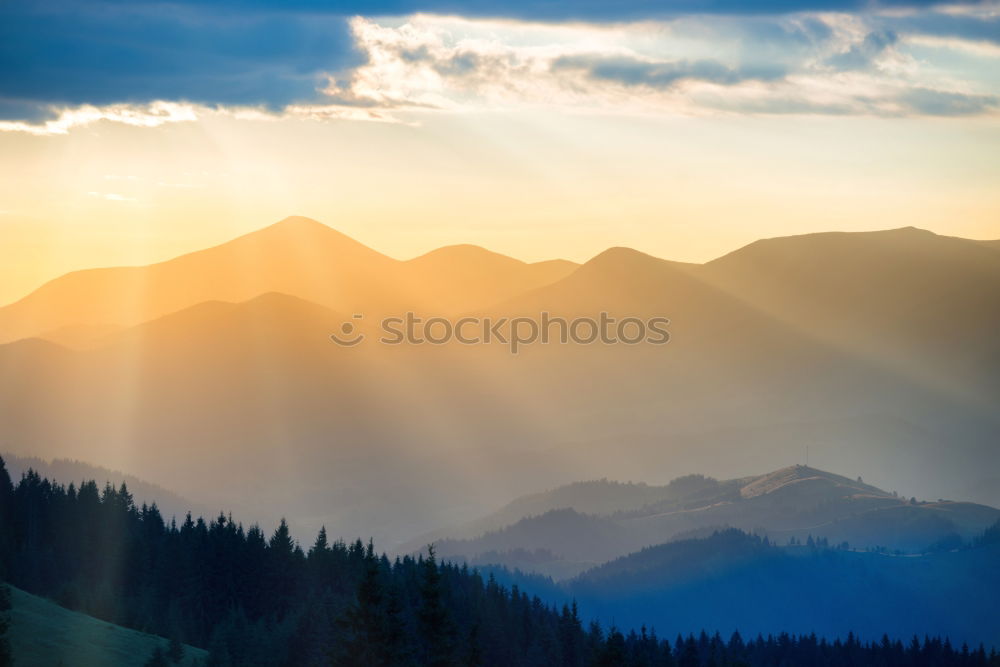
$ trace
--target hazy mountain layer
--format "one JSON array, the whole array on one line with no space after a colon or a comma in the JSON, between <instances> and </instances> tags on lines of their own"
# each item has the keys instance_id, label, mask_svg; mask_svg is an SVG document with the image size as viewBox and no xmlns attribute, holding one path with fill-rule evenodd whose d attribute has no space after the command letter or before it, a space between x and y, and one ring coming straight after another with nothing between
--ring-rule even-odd
<instances>
[{"instance_id":1,"label":"hazy mountain layer","mask_svg":"<svg viewBox=\"0 0 1000 667\"><path fill-rule=\"evenodd\" d=\"M910 230L767 241L703 266L668 262L626 249L609 250L576 269L565 262L526 264L472 247L447 248L404 263L385 257L312 220L291 219L223 245L150 267L74 272L0 312L2 339L50 331L61 342L81 336L79 350L31 338L0 346L0 422L6 449L21 455L75 458L127 471L213 506L237 507L252 520L273 521L277 506L310 533L324 523L337 535L370 534L388 544L485 514L513 496L581 479L607 477L662 483L691 471L732 478L804 460L806 446L824 467L864 474L881 487L926 498L951 497L1000 504L1000 487L991 469L1000 439L995 332L993 298L1000 293L1000 253L983 244ZM328 338L349 320L371 336L380 314L411 306L427 314L595 315L671 318L669 345L527 345L515 356L506 345L380 345L371 337L356 348L339 347ZM899 353L883 354L879 345L896 340ZM771 254L782 275L767 279ZM929 322L927 313L946 312L948 316Z\"/></svg>"},{"instance_id":2,"label":"hazy mountain layer","mask_svg":"<svg viewBox=\"0 0 1000 667\"><path fill-rule=\"evenodd\" d=\"M456 537L490 529L486 534L469 539L440 539L435 544L442 555L478 563L492 562L562 578L623 555L670 540L710 533L721 528L734 527L764 535L779 544L822 537L834 545L846 542L853 548L877 548L922 552L952 540L968 540L1000 519L1000 510L971 503L946 501L926 502L903 498L864 483L804 466L795 466L761 476L723 481L697 476L682 478L662 487L602 481L576 484L518 499L498 512L456 530ZM403 548L414 548L429 540L425 537ZM521 520L510 521L511 517L523 512Z\"/></svg>"}]
</instances>

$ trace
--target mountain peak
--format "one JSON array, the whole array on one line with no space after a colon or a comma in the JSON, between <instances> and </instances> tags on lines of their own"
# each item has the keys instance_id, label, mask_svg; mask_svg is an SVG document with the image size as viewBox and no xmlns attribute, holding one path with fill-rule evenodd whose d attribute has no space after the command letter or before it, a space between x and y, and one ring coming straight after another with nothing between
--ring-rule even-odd
<instances>
[{"instance_id":1,"label":"mountain peak","mask_svg":"<svg viewBox=\"0 0 1000 667\"><path fill-rule=\"evenodd\" d=\"M806 483L820 482L843 488L850 491L879 495L889 495L880 489L866 484L859 478L855 481L843 476L802 465L793 465L752 479L740 489L741 498L751 498L768 494L791 485Z\"/></svg>"},{"instance_id":2,"label":"mountain peak","mask_svg":"<svg viewBox=\"0 0 1000 667\"><path fill-rule=\"evenodd\" d=\"M653 261L659 262L663 260L629 247L621 246L613 246L601 252L589 260L586 264L623 263L628 262Z\"/></svg>"},{"instance_id":3,"label":"mountain peak","mask_svg":"<svg viewBox=\"0 0 1000 667\"><path fill-rule=\"evenodd\" d=\"M314 219L303 216L289 216L279 221L247 235L252 236L258 233L289 235L324 235L349 239L350 237L323 223Z\"/></svg>"},{"instance_id":4,"label":"mountain peak","mask_svg":"<svg viewBox=\"0 0 1000 667\"><path fill-rule=\"evenodd\" d=\"M455 244L441 247L409 260L410 263L417 264L439 260L446 260L450 262L500 262L510 264L524 264L520 260L495 252L474 244Z\"/></svg>"},{"instance_id":5,"label":"mountain peak","mask_svg":"<svg viewBox=\"0 0 1000 667\"><path fill-rule=\"evenodd\" d=\"M328 226L314 219L305 216L291 215L271 225L271 227L322 227L329 228Z\"/></svg>"},{"instance_id":6,"label":"mountain peak","mask_svg":"<svg viewBox=\"0 0 1000 667\"><path fill-rule=\"evenodd\" d=\"M341 253L338 258L342 260L345 252L361 253L369 257L388 258L349 236L317 220L303 216L289 216L275 223L250 232L206 251L210 252L225 248L256 246L263 252L274 253L276 247L292 247L298 252L336 252Z\"/></svg>"}]
</instances>

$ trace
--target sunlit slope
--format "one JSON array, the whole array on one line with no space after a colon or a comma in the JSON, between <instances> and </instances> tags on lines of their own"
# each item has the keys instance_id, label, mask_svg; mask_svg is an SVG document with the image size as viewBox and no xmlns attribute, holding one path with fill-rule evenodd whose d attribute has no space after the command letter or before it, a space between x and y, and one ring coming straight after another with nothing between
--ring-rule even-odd
<instances>
[{"instance_id":1,"label":"sunlit slope","mask_svg":"<svg viewBox=\"0 0 1000 667\"><path fill-rule=\"evenodd\" d=\"M158 646L165 649L169 643L164 638L121 627L62 607L52 602L11 587L12 612L9 634L14 662L17 667L55 667L61 665L76 667L140 667L145 664ZM185 645L184 658L180 664L186 665L207 659L207 651Z\"/></svg>"},{"instance_id":2,"label":"sunlit slope","mask_svg":"<svg viewBox=\"0 0 1000 667\"><path fill-rule=\"evenodd\" d=\"M33 336L50 337L60 342L88 344L98 335L118 327L141 323L209 300L241 302L271 291L303 298L347 313L364 312L370 315L411 309L439 314L449 314L489 304L562 277L576 267L570 262L558 261L529 264L470 246L447 248L404 262L389 258L316 221L293 216L271 226L208 249L149 266L106 268L73 272L52 281L15 303L0 310L0 342Z\"/></svg>"},{"instance_id":3,"label":"sunlit slope","mask_svg":"<svg viewBox=\"0 0 1000 667\"><path fill-rule=\"evenodd\" d=\"M706 264L698 273L703 279L803 331L884 364L919 381L934 383L971 400L1000 392L1000 343L995 333L1000 327L1000 253L980 242L941 236L914 227L866 233L828 233L762 240Z\"/></svg>"}]
</instances>

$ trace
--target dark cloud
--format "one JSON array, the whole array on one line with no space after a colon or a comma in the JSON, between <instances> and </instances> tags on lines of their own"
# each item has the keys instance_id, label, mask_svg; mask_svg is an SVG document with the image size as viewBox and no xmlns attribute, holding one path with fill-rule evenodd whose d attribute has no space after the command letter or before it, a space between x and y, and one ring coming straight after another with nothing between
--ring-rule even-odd
<instances>
[{"instance_id":1,"label":"dark cloud","mask_svg":"<svg viewBox=\"0 0 1000 667\"><path fill-rule=\"evenodd\" d=\"M945 13L930 12L894 18L888 20L895 29L900 32L920 34L946 38L955 38L974 41L985 41L1000 45L1000 16L988 17Z\"/></svg>"},{"instance_id":2,"label":"dark cloud","mask_svg":"<svg viewBox=\"0 0 1000 667\"><path fill-rule=\"evenodd\" d=\"M726 85L732 85L749 79L774 80L783 77L785 72L780 68L762 66L749 69L733 69L717 61L707 60L682 60L667 62L651 62L629 57L585 56L565 56L555 60L552 65L553 71L566 70L582 71L591 79L618 83L627 86L642 86L654 88L668 88L683 80L697 80Z\"/></svg>"},{"instance_id":3,"label":"dark cloud","mask_svg":"<svg viewBox=\"0 0 1000 667\"><path fill-rule=\"evenodd\" d=\"M852 45L848 51L831 56L825 63L839 71L848 71L865 69L871 65L875 59L887 49L898 41L896 33L890 30L879 30L867 34L861 43Z\"/></svg>"},{"instance_id":4,"label":"dark cloud","mask_svg":"<svg viewBox=\"0 0 1000 667\"><path fill-rule=\"evenodd\" d=\"M941 4L933 0L752 0L619 0L612 2L605 0L509 0L502 2L494 0L180 0L221 9L238 9L252 11L277 8L312 13L322 12L349 16L353 15L374 16L401 15L420 12L482 17L501 17L545 21L611 21L659 18L693 13L706 14L721 13L751 15L776 14L810 11L860 11L881 8L921 8ZM124 4L130 0L112 0Z\"/></svg>"},{"instance_id":5,"label":"dark cloud","mask_svg":"<svg viewBox=\"0 0 1000 667\"><path fill-rule=\"evenodd\" d=\"M909 111L924 115L939 116L965 116L981 114L997 108L1000 103L1000 98L990 95L981 95L967 94L936 90L925 88L914 88L903 93L898 100Z\"/></svg>"},{"instance_id":6,"label":"dark cloud","mask_svg":"<svg viewBox=\"0 0 1000 667\"><path fill-rule=\"evenodd\" d=\"M315 98L324 74L361 63L345 19L339 16L281 12L262 9L251 12L224 12L187 5L169 5L152 3L114 4L5 3L0 4L0 112L4 117L35 120L49 105L102 104L126 102L141 103L159 99L214 104L245 104L279 108L289 103Z\"/></svg>"}]
</instances>

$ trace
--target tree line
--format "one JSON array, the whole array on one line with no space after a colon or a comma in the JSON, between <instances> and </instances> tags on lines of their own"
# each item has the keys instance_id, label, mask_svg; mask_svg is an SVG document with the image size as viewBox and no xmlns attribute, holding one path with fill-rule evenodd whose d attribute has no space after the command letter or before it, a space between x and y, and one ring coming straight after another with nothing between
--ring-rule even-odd
<instances>
[{"instance_id":1,"label":"tree line","mask_svg":"<svg viewBox=\"0 0 1000 667\"><path fill-rule=\"evenodd\" d=\"M330 541L324 529L306 550L295 543L284 520L269 536L256 524L246 528L225 514L208 521L188 515L179 523L163 518L155 505L137 505L125 485L100 487L93 481L62 486L29 471L14 485L0 458L0 572L8 583L106 621L169 638L148 663L157 666L175 664L182 657L181 642L208 649L210 667L295 666L427 666L706 667L791 665L926 666L1000 667L996 652L952 646L945 638L864 643L852 636L840 641L782 634L745 640L737 633L727 640L705 634L668 640L645 628L625 632L583 620L575 604L552 605L464 565L439 562L434 553L390 560L370 543ZM7 621L0 612L0 632Z\"/></svg>"}]
</instances>

